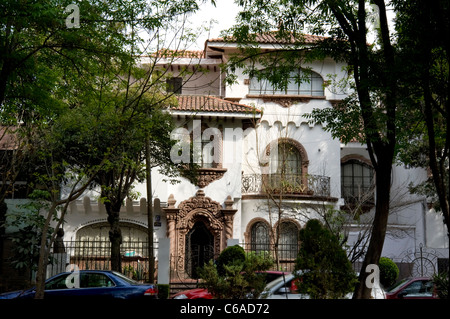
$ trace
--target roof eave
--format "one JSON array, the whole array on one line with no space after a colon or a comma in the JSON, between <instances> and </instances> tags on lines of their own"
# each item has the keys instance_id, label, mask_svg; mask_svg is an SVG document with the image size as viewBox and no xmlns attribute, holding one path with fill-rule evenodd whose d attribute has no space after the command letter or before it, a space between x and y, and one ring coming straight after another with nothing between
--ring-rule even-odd
<instances>
[{"instance_id":1,"label":"roof eave","mask_svg":"<svg viewBox=\"0 0 450 319\"><path fill-rule=\"evenodd\" d=\"M196 111L188 110L184 111L180 110L170 110L170 112L173 116L192 117L196 118L205 117L212 117L240 119L257 119L261 118L261 112L225 112L203 111Z\"/></svg>"}]
</instances>

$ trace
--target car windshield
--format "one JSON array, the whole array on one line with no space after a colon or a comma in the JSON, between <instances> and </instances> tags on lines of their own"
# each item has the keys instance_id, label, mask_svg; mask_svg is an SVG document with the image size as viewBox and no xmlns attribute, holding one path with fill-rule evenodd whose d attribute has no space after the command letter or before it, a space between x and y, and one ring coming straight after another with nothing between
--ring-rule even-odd
<instances>
[{"instance_id":1,"label":"car windshield","mask_svg":"<svg viewBox=\"0 0 450 319\"><path fill-rule=\"evenodd\" d=\"M397 291L404 286L404 285L409 279L410 278L405 278L387 289L386 292L392 293Z\"/></svg>"},{"instance_id":2,"label":"car windshield","mask_svg":"<svg viewBox=\"0 0 450 319\"><path fill-rule=\"evenodd\" d=\"M277 285L281 282L286 281L286 282L290 280L291 279L293 275L291 274L285 276L281 276L277 279L271 282L266 285L265 290L268 291L272 289L273 287Z\"/></svg>"}]
</instances>

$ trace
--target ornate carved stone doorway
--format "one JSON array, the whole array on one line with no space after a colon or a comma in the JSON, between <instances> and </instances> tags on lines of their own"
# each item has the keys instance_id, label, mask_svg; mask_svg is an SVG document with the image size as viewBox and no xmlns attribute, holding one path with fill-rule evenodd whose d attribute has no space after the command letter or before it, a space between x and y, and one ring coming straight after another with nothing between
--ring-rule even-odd
<instances>
[{"instance_id":1,"label":"ornate carved stone doorway","mask_svg":"<svg viewBox=\"0 0 450 319\"><path fill-rule=\"evenodd\" d=\"M216 258L219 254L226 246L227 239L232 238L233 220L233 216L237 210L232 208L233 201L229 196L224 203L225 208L219 203L206 196L202 190L198 190L195 196L188 199L180 203L178 207L174 207L176 202L173 195L169 196L168 207L164 209L167 217L167 235L170 239L171 265L171 276L181 279L190 278L195 278L197 274L195 267L203 265L206 259ZM192 260L193 255L197 257L196 261Z\"/></svg>"},{"instance_id":2,"label":"ornate carved stone doorway","mask_svg":"<svg viewBox=\"0 0 450 319\"><path fill-rule=\"evenodd\" d=\"M203 221L197 221L194 225L192 229L186 234L185 253L185 269L188 275L192 278L198 278L198 267L202 267L212 259L214 258L214 237Z\"/></svg>"}]
</instances>

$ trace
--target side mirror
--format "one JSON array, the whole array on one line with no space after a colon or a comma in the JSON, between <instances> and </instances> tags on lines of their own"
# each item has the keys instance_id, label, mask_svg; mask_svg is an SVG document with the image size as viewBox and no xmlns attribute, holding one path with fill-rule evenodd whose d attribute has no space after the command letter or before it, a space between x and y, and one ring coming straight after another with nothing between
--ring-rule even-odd
<instances>
[{"instance_id":1,"label":"side mirror","mask_svg":"<svg viewBox=\"0 0 450 319\"><path fill-rule=\"evenodd\" d=\"M406 297L404 296L408 295L408 291L404 290L398 294L398 297L401 298Z\"/></svg>"}]
</instances>

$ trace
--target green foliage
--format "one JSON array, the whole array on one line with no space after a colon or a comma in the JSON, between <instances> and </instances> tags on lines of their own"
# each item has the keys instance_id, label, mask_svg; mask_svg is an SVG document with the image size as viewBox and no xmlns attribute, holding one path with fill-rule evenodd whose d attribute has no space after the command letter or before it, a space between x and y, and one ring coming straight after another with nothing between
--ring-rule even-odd
<instances>
[{"instance_id":1,"label":"green foliage","mask_svg":"<svg viewBox=\"0 0 450 319\"><path fill-rule=\"evenodd\" d=\"M176 170L171 164L169 153L172 146L168 132L172 129L171 117L165 110L172 101L169 96L162 94L161 85L163 78L154 76L152 63L143 68L139 59L145 49L154 50L163 44L159 41L168 33L172 22L185 18L186 13L197 10L200 0L151 1L143 0L126 1L114 0L73 1L69 0L39 1L1 1L0 35L0 125L20 126L33 140L26 145L22 145L18 152L31 152L35 157L35 188L43 189L52 203L52 210L77 198L89 187L100 186L103 203L114 205L115 214L111 220L118 221L120 207L127 196L133 196L133 182L143 180L145 164L162 167L163 172L173 177ZM80 28L70 28L65 24L69 13L64 11L69 4L77 4L80 12ZM37 297L42 297L45 268L41 257L37 279ZM36 227L48 228L50 219L36 221ZM144 164L144 150L147 146L151 160ZM140 38L137 33L147 32L148 38ZM40 247L42 257L48 247Z\"/></svg>"},{"instance_id":2,"label":"green foliage","mask_svg":"<svg viewBox=\"0 0 450 319\"><path fill-rule=\"evenodd\" d=\"M439 298L442 299L448 299L449 285L449 279L448 272L442 272L444 273L435 274L432 279L434 284L436 288L436 292Z\"/></svg>"},{"instance_id":3,"label":"green foliage","mask_svg":"<svg viewBox=\"0 0 450 319\"><path fill-rule=\"evenodd\" d=\"M158 294L158 299L169 299L170 291L170 285L168 284L157 284Z\"/></svg>"},{"instance_id":4,"label":"green foliage","mask_svg":"<svg viewBox=\"0 0 450 319\"><path fill-rule=\"evenodd\" d=\"M340 298L354 289L354 285L356 281L356 276L343 248L339 244L339 240L317 220L309 220L303 229L301 229L299 235L301 243L299 254L296 261L296 270L302 270L299 275L302 282L299 289L301 293L307 294L314 299Z\"/></svg>"},{"instance_id":5,"label":"green foliage","mask_svg":"<svg viewBox=\"0 0 450 319\"><path fill-rule=\"evenodd\" d=\"M231 246L224 249L219 256L216 263L219 275L223 276L227 273L225 267L228 266L233 265L237 265L241 264L245 261L246 257L244 249L240 246L238 245L234 245L236 246Z\"/></svg>"},{"instance_id":6,"label":"green foliage","mask_svg":"<svg viewBox=\"0 0 450 319\"><path fill-rule=\"evenodd\" d=\"M39 257L39 247L41 243L42 231L45 220L44 216L41 213L41 211L47 209L48 205L44 202L39 200L33 200L18 206L17 209L9 211L6 216L6 220L3 226L9 228L12 233L10 237L14 245L12 246L13 256L10 262L17 269L24 269L37 270ZM46 238L50 237L54 230L50 227Z\"/></svg>"},{"instance_id":7,"label":"green foliage","mask_svg":"<svg viewBox=\"0 0 450 319\"><path fill-rule=\"evenodd\" d=\"M260 294L264 289L265 285L265 277L261 274L257 274L257 272L268 270L273 264L273 260L263 254L249 253L243 255L244 259L242 259L241 249L233 248L238 246L229 247L227 251L221 259L221 273L218 269L219 267L211 261L199 271L200 277L202 279L201 286L205 287L216 299L237 299L258 298ZM230 258L235 255L237 259Z\"/></svg>"},{"instance_id":8,"label":"green foliage","mask_svg":"<svg viewBox=\"0 0 450 319\"><path fill-rule=\"evenodd\" d=\"M388 288L395 284L399 274L399 269L397 265L390 259L386 257L381 257L379 262L380 276L380 282L383 287Z\"/></svg>"},{"instance_id":9,"label":"green foliage","mask_svg":"<svg viewBox=\"0 0 450 319\"><path fill-rule=\"evenodd\" d=\"M448 226L449 202L449 164L450 144L448 140L450 133L448 105L450 98L450 59L448 42L445 35L449 33L449 25L447 20L440 18L449 15L450 7L448 1L437 0L431 3L415 0L410 1L392 1L397 13L395 26L398 33L398 45L399 59L403 61L404 75L402 82L402 93L406 96L403 120L404 127L408 132L399 143L399 160L413 167L423 167L431 170L431 177L417 185L410 184L410 190L414 193L427 196L433 204L436 211L442 211L445 217L444 221Z\"/></svg>"}]
</instances>

